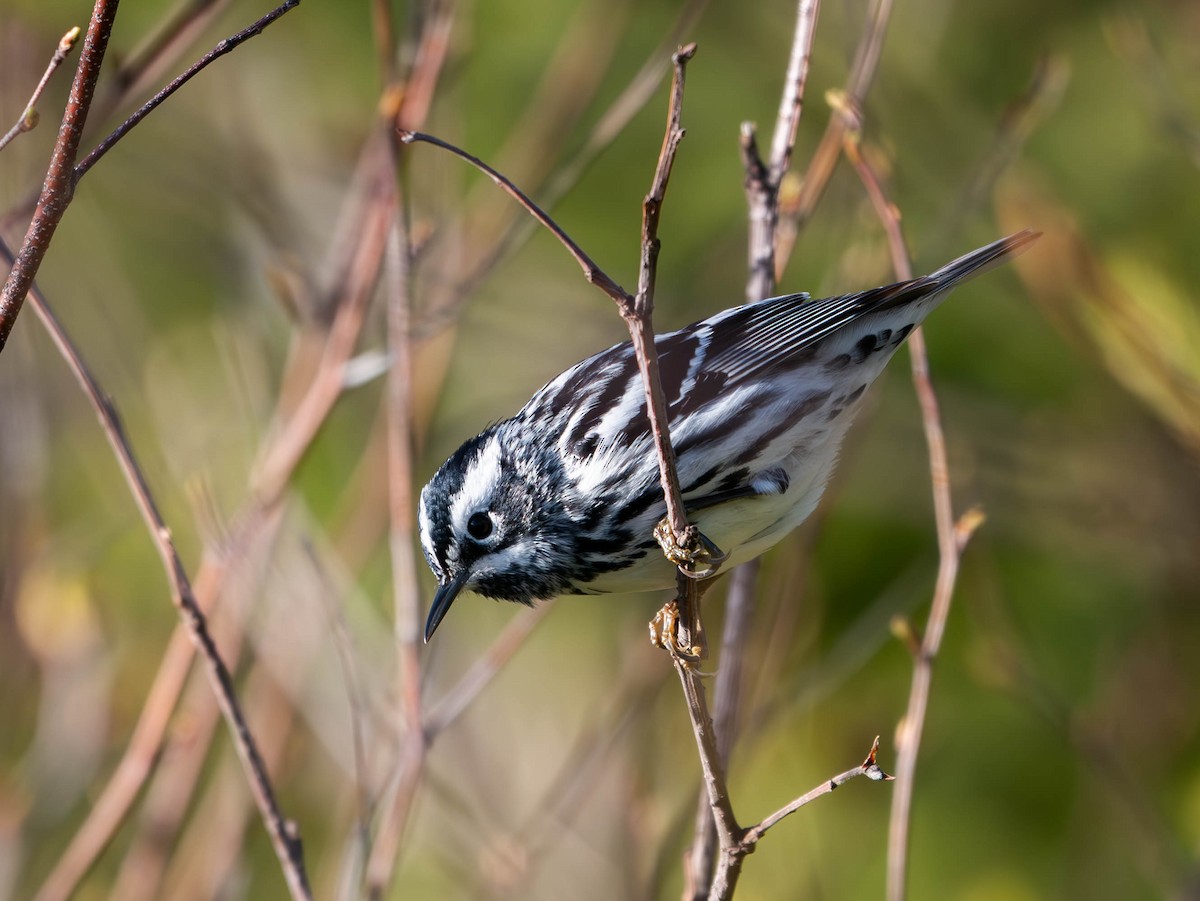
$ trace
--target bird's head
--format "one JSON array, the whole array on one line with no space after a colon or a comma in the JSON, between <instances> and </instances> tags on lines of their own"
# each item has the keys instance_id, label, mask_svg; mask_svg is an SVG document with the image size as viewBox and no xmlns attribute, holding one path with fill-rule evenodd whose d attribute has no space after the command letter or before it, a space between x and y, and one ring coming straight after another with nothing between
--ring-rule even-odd
<instances>
[{"instance_id":1,"label":"bird's head","mask_svg":"<svg viewBox=\"0 0 1200 901\"><path fill-rule=\"evenodd\" d=\"M440 468L421 492L419 515L420 538L424 554L439 583L426 624L424 639L428 641L460 592L468 589L489 597L525 603L556 596L569 587L567 574L572 556L573 530L560 498L562 483L554 467L526 460L506 446L510 421L496 425L462 445ZM519 437L510 443L520 446Z\"/></svg>"}]
</instances>

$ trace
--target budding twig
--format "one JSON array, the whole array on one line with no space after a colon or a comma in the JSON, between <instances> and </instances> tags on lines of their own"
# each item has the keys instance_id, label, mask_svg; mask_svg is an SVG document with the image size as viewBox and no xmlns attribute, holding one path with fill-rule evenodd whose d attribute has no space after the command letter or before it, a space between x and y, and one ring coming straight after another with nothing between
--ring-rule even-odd
<instances>
[{"instance_id":1,"label":"budding twig","mask_svg":"<svg viewBox=\"0 0 1200 901\"><path fill-rule=\"evenodd\" d=\"M81 32L80 28L76 26L66 32L60 40L43 75L30 97L23 111L9 131L0 140L0 151L18 136L35 128L40 118L36 107L52 76L69 54Z\"/></svg>"}]
</instances>

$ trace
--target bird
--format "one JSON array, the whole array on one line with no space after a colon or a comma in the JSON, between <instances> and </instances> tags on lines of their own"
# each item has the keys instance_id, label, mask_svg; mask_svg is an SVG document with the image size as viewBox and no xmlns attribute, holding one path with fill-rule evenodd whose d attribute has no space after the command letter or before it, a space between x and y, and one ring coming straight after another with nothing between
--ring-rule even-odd
<instances>
[{"instance_id":1,"label":"bird","mask_svg":"<svg viewBox=\"0 0 1200 901\"><path fill-rule=\"evenodd\" d=\"M1041 234L1027 229L965 254L928 275L864 291L814 300L807 294L789 294L733 307L655 339L669 428L683 502L690 522L724 555L727 568L760 556L813 513L835 468L840 446L870 387L899 346L955 286L1025 251ZM577 363L547 383L513 416L490 425L451 454L422 489L417 512L421 549L438 582L423 634L427 643L463 591L527 605L566 594L591 595L669 588L675 584L676 567L660 549L653 533L666 512L642 379L631 343L624 341Z\"/></svg>"}]
</instances>

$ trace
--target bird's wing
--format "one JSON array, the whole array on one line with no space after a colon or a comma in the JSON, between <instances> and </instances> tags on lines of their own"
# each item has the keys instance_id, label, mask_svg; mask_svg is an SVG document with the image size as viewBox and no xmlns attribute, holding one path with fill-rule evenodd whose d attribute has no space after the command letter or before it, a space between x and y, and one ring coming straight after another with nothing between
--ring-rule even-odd
<instances>
[{"instance_id":1,"label":"bird's wing","mask_svg":"<svg viewBox=\"0 0 1200 901\"><path fill-rule=\"evenodd\" d=\"M701 376L709 378L708 390L726 390L741 381L751 379L774 366L791 364L826 338L865 316L900 309L947 289L994 266L1035 240L1038 233L1027 231L999 240L959 258L927 276L852 294L811 301L806 294L787 295L737 307L662 338L657 342L663 364L665 390L668 374L680 377L676 392L667 391L668 402L681 400L688 387L700 387ZM716 386L716 373L723 377Z\"/></svg>"},{"instance_id":2,"label":"bird's wing","mask_svg":"<svg viewBox=\"0 0 1200 901\"><path fill-rule=\"evenodd\" d=\"M1033 241L1038 233L1024 231L971 252L927 276L853 294L810 301L807 294L786 295L740 306L656 339L661 380L672 424L737 387L746 384L773 367L792 365L818 344L864 316L900 308L940 292L1004 260ZM641 379L630 343L626 342L607 349L576 365L542 388L521 412L533 421L556 424L564 451L588 458L596 447L630 442L648 433Z\"/></svg>"}]
</instances>

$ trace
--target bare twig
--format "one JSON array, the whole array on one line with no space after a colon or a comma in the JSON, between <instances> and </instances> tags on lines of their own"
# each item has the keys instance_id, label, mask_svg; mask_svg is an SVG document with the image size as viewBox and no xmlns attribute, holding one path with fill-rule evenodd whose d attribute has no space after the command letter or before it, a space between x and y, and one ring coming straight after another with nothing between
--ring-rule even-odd
<instances>
[{"instance_id":1,"label":"bare twig","mask_svg":"<svg viewBox=\"0 0 1200 901\"><path fill-rule=\"evenodd\" d=\"M750 227L749 236L749 271L746 294L748 302L762 299L774 293L780 267L776 260L780 211L779 204L781 185L789 167L799 125L819 7L819 0L799 0L793 42L772 141L770 157L765 163L759 155L753 124L743 123L741 140Z\"/></svg>"},{"instance_id":2,"label":"bare twig","mask_svg":"<svg viewBox=\"0 0 1200 901\"><path fill-rule=\"evenodd\" d=\"M207 672L219 705L232 733L235 745L246 769L249 782L293 897L306 898L310 896L300 843L294 824L285 820L277 804L269 776L238 702L232 679L209 632L206 617L197 600L168 528L163 520L140 468L124 435L115 406L102 391L63 328L35 288L28 295L56 345L92 403L154 541L169 581L173 599L193 642L207 663ZM12 252L0 240L0 252L12 263Z\"/></svg>"},{"instance_id":3,"label":"bare twig","mask_svg":"<svg viewBox=\"0 0 1200 901\"><path fill-rule=\"evenodd\" d=\"M580 179L590 166L624 129L632 118L649 102L661 79L666 54L679 45L707 4L708 0L687 0L667 34L593 126L577 152L553 174L537 192L540 206L547 209L554 207ZM465 266L465 274L446 281L445 295L426 307L418 332L423 335L435 332L453 321L464 299L495 267L504 256L512 252L534 233L538 222L523 215L517 222L502 225L498 235L476 252ZM571 103L582 103L575 88Z\"/></svg>"},{"instance_id":4,"label":"bare twig","mask_svg":"<svg viewBox=\"0 0 1200 901\"><path fill-rule=\"evenodd\" d=\"M97 86L97 93L93 100L90 118L95 122L103 122L131 96L141 90L143 83L155 74L170 65L176 55L185 49L190 38L197 33L228 4L229 0L179 0L141 43L117 61L109 71L104 83ZM10 227L30 214L36 203L37 195L35 191L0 215L0 233L7 233Z\"/></svg>"},{"instance_id":5,"label":"bare twig","mask_svg":"<svg viewBox=\"0 0 1200 901\"><path fill-rule=\"evenodd\" d=\"M954 521L944 434L941 425L936 394L930 380L922 328L916 328L909 339L913 381L922 412L922 418L928 449L939 550L939 564L933 601L924 636L914 652L914 669L908 705L897 734L897 786L893 796L889 830L887 893L888 901L901 901L905 896L908 836L915 771L932 678L932 663L938 652L950 610L961 554L965 545L984 517L973 509ZM860 149L857 132L847 130L844 150L859 176L887 235L896 277L904 281L912 277L911 263L901 229L899 211L887 198L880 181Z\"/></svg>"},{"instance_id":6,"label":"bare twig","mask_svg":"<svg viewBox=\"0 0 1200 901\"><path fill-rule=\"evenodd\" d=\"M554 220L508 178L478 158L451 144L433 136L405 130L400 130L400 138L404 143L421 142L433 144L472 164L517 201L559 240L580 266L586 279L615 301L629 329L640 369L647 384L648 413L658 452L660 475L667 502L667 515L677 544L686 545L688 525L674 469L674 454L670 451L664 398L657 372L657 355L652 328L653 280L658 250L657 228L659 211L676 149L684 133L678 122L678 105L682 96L683 72L695 49L695 45L687 45L674 54L675 72L672 93L672 111L652 186L643 206L643 236L638 295L632 295L611 278L591 258Z\"/></svg>"},{"instance_id":7,"label":"bare twig","mask_svg":"<svg viewBox=\"0 0 1200 901\"><path fill-rule=\"evenodd\" d=\"M769 829L788 816L814 800L833 791L850 780L859 776L866 776L873 781L890 781L894 778L882 770L875 761L880 738L876 737L867 757L862 764L835 776L786 805L754 826L742 830L736 842L730 846L722 848L722 856L712 888L712 898L731 899L745 857L755 849L758 842Z\"/></svg>"},{"instance_id":8,"label":"bare twig","mask_svg":"<svg viewBox=\"0 0 1200 901\"><path fill-rule=\"evenodd\" d=\"M9 131L0 140L0 151L19 135L35 128L40 118L36 106L57 68L64 62L82 31L77 25L66 32L60 40L43 75L30 97L23 111Z\"/></svg>"},{"instance_id":9,"label":"bare twig","mask_svg":"<svg viewBox=\"0 0 1200 901\"><path fill-rule=\"evenodd\" d=\"M163 882L173 855L184 847L177 837L193 807L192 801L209 757L208 751L221 726L221 713L203 672L193 668L174 716L170 737L164 744L148 786L142 792L134 834L127 846L113 885L113 896L132 901L164 897ZM212 579L215 570L209 554L199 568L194 591L198 602L209 617L213 638L221 649L227 667L236 671L242 657L247 610L251 597L258 593L258 575L265 571L261 564L271 551L281 518L277 509L262 528L241 531L247 541L238 560L220 568L220 580ZM273 738L261 730L263 757L274 767ZM248 712L255 709L250 702L253 674L243 684L244 707ZM252 714L259 730L265 726L260 707L257 714ZM240 812L236 818L238 831L245 829ZM221 582L220 604L213 590ZM194 816L190 828L197 828ZM206 878L215 871L209 867ZM228 824L232 832L234 818Z\"/></svg>"},{"instance_id":10,"label":"bare twig","mask_svg":"<svg viewBox=\"0 0 1200 901\"><path fill-rule=\"evenodd\" d=\"M386 181L386 189L392 196L393 211L388 229L385 280L387 303L387 339L392 361L387 384L385 417L389 512L389 543L392 572L395 638L397 643L397 688L401 700L399 713L401 745L392 789L366 862L365 887L369 898L381 897L390 883L423 770L427 746L421 690L421 599L414 548L413 399L411 252L408 222L395 175ZM446 56L451 22L450 3L435 7L426 21L410 69L385 85L385 97L399 97L393 110L384 109L381 131L387 148L385 174L395 173L400 162L396 131L419 126L426 118ZM390 23L381 15L381 41L390 37Z\"/></svg>"},{"instance_id":11,"label":"bare twig","mask_svg":"<svg viewBox=\"0 0 1200 901\"><path fill-rule=\"evenodd\" d=\"M565 232L555 221L505 176L478 158L450 143L431 135L413 131L399 130L400 141L407 143L428 143L452 154L467 162L491 178L494 183L511 196L558 239L581 267L587 280L598 287L620 305L633 304L633 297L608 276Z\"/></svg>"},{"instance_id":12,"label":"bare twig","mask_svg":"<svg viewBox=\"0 0 1200 901\"><path fill-rule=\"evenodd\" d=\"M185 628L181 624L173 632L122 758L92 805L89 813L35 896L36 901L65 901L105 847L128 812L133 800L143 786L158 756L160 747L194 656L194 650ZM203 567L196 583L197 597L204 597Z\"/></svg>"},{"instance_id":13,"label":"bare twig","mask_svg":"<svg viewBox=\"0 0 1200 901\"><path fill-rule=\"evenodd\" d=\"M83 45L67 103L40 196L24 240L0 293L0 353L2 351L60 221L71 201L74 188L73 170L83 130L117 11L118 0L97 0Z\"/></svg>"},{"instance_id":14,"label":"bare twig","mask_svg":"<svg viewBox=\"0 0 1200 901\"><path fill-rule=\"evenodd\" d=\"M356 223L353 259L344 267L347 271L335 305L337 312L314 373L301 373L309 382L299 401L283 420L283 425L264 444L259 464L251 480L248 502L230 520L236 525L222 548L207 548L194 581L194 593L202 610L210 610L222 592L228 573L267 524L294 471L340 394L343 368L356 343L383 249L383 231L388 217L379 210L379 198L368 196L369 209L361 211ZM121 762L41 891L47 899L67 897L101 851L130 808L162 744L169 717L179 699L194 651L182 624L173 635L152 684L152 688ZM373 174L376 156L367 152L361 166ZM277 417L293 402L285 395L279 399ZM191 743L191 753L203 756L204 742ZM370 196L372 179L364 176L361 190ZM55 321L45 323L52 333L62 327ZM291 373L282 379L284 385L294 379Z\"/></svg>"},{"instance_id":15,"label":"bare twig","mask_svg":"<svg viewBox=\"0 0 1200 901\"><path fill-rule=\"evenodd\" d=\"M73 179L75 184L121 139L155 109L201 71L213 62L232 51L246 41L261 34L266 28L285 14L299 5L302 0L287 0L259 19L246 28L223 40L159 91L98 144L73 170Z\"/></svg>"},{"instance_id":16,"label":"bare twig","mask_svg":"<svg viewBox=\"0 0 1200 901\"><path fill-rule=\"evenodd\" d=\"M651 188L644 201L638 289L633 305L619 303L621 314L629 329L633 347L645 385L647 410L658 457L660 475L667 511L667 517L677 546L691 543L684 537L689 527L675 468L675 459L670 440L665 398L661 383L652 319L656 270L660 244L657 232L662 204L678 147L685 133L680 123L686 66L696 51L696 44L689 44L679 49L672 57L674 69L666 130ZM699 622L697 609L695 617L683 619L685 623Z\"/></svg>"},{"instance_id":17,"label":"bare twig","mask_svg":"<svg viewBox=\"0 0 1200 901\"><path fill-rule=\"evenodd\" d=\"M468 153L441 140L411 132L401 132L404 142L423 141L443 148L478 167L558 238L580 265L588 281L600 287L616 301L628 328L646 389L648 412L658 454L660 475L667 504L669 525L677 544L690 545L697 535L689 526L683 509L665 415L665 402L658 374L652 322L654 277L659 246L657 231L659 214L678 144L683 136L680 120L684 70L695 49L691 44L672 56L675 68L667 128L652 185L643 206L642 250L639 271L639 289L636 299L615 283L554 221L507 178ZM678 576L678 599L684 611L682 627L687 633L668 643L685 695L722 849L734 846L743 835L732 810L702 683L693 658L679 653L679 646L701 647L702 622L698 608L702 585L681 570ZM729 878L718 897L728 897L736 881L738 869L726 868Z\"/></svg>"},{"instance_id":18,"label":"bare twig","mask_svg":"<svg viewBox=\"0 0 1200 901\"><path fill-rule=\"evenodd\" d=\"M787 264L797 235L812 214L824 191L842 153L844 137L848 123L835 110L800 182L798 191L791 197L783 210L776 250L776 272L779 277ZM874 0L865 25L844 89L833 96L844 96L846 104L856 109L862 106L876 71L894 0Z\"/></svg>"},{"instance_id":19,"label":"bare twig","mask_svg":"<svg viewBox=\"0 0 1200 901\"><path fill-rule=\"evenodd\" d=\"M740 853L748 853L767 831L779 822L812 801L835 790L847 782L859 776L865 776L873 781L891 781L896 778L884 772L877 764L876 757L879 747L879 737L876 737L867 757L862 764L835 776L803 795L797 798L756 825L747 829L741 843L745 851Z\"/></svg>"}]
</instances>

